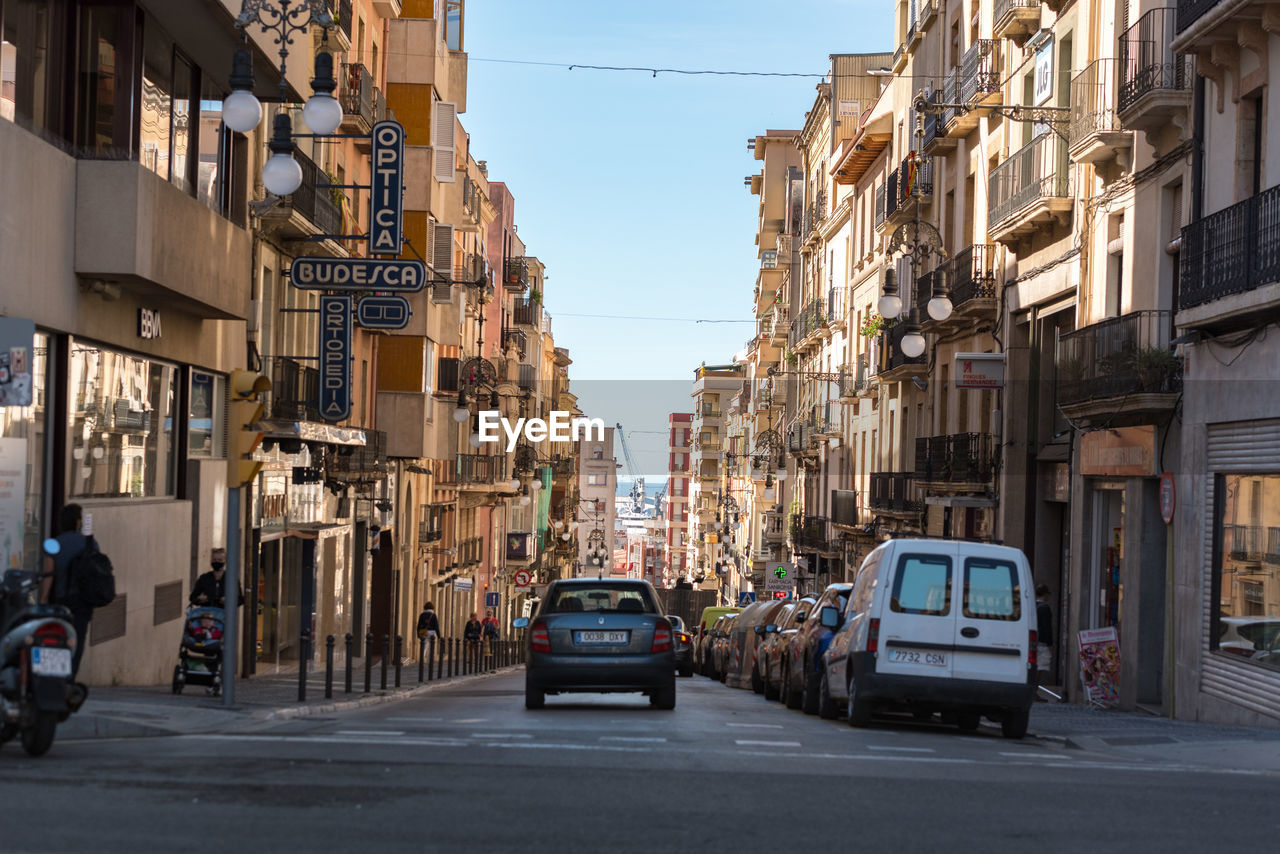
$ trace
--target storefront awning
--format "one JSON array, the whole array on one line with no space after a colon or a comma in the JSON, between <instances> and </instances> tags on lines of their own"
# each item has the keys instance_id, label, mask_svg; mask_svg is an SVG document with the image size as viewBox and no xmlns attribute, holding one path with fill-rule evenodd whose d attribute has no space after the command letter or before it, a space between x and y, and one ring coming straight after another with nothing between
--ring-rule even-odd
<instances>
[{"instance_id":1,"label":"storefront awning","mask_svg":"<svg viewBox=\"0 0 1280 854\"><path fill-rule=\"evenodd\" d=\"M320 422L302 421L292 421L277 419L260 419L257 423L257 428L268 437L281 438L295 438L303 440L339 445L366 446L366 438L364 429L338 427Z\"/></svg>"}]
</instances>

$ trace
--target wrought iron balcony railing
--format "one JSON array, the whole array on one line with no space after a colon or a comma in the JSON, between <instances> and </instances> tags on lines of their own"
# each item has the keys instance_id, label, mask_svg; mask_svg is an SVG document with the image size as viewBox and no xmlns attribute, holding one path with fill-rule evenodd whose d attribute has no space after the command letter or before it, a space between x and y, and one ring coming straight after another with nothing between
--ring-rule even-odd
<instances>
[{"instance_id":1,"label":"wrought iron balcony railing","mask_svg":"<svg viewBox=\"0 0 1280 854\"><path fill-rule=\"evenodd\" d=\"M519 298L514 301L513 320L514 324L529 326L536 328L540 327L541 315L541 308L540 303L528 298Z\"/></svg>"},{"instance_id":2,"label":"wrought iron balcony railing","mask_svg":"<svg viewBox=\"0 0 1280 854\"><path fill-rule=\"evenodd\" d=\"M828 548L827 517L812 516L801 514L793 514L791 518L791 535L794 546L798 549L823 551Z\"/></svg>"},{"instance_id":3,"label":"wrought iron balcony railing","mask_svg":"<svg viewBox=\"0 0 1280 854\"><path fill-rule=\"evenodd\" d=\"M1228 296L1253 290L1264 284L1280 281L1280 184L1230 207L1201 218L1182 229L1178 306L1189 308Z\"/></svg>"},{"instance_id":4,"label":"wrought iron balcony railing","mask_svg":"<svg viewBox=\"0 0 1280 854\"><path fill-rule=\"evenodd\" d=\"M283 357L272 357L271 417L288 420L321 421L318 407L319 393L319 373L317 369Z\"/></svg>"},{"instance_id":5,"label":"wrought iron balcony railing","mask_svg":"<svg viewBox=\"0 0 1280 854\"><path fill-rule=\"evenodd\" d=\"M1178 0L1177 7L1177 32L1181 33L1214 8L1221 4L1224 0Z\"/></svg>"},{"instance_id":6,"label":"wrought iron balcony railing","mask_svg":"<svg viewBox=\"0 0 1280 854\"><path fill-rule=\"evenodd\" d=\"M1170 46L1175 34L1175 10L1171 8L1156 8L1141 16L1119 39L1118 53L1120 66L1120 74L1117 109L1123 113L1131 108L1148 94L1160 91L1189 91L1194 81L1194 58L1175 54Z\"/></svg>"},{"instance_id":7,"label":"wrought iron balcony railing","mask_svg":"<svg viewBox=\"0 0 1280 854\"><path fill-rule=\"evenodd\" d=\"M363 124L362 130L367 131L375 121L375 93L374 78L365 66L359 63L343 63L339 83L338 99L343 107L344 117L344 124L353 119Z\"/></svg>"},{"instance_id":8,"label":"wrought iron balcony railing","mask_svg":"<svg viewBox=\"0 0 1280 854\"><path fill-rule=\"evenodd\" d=\"M317 229L318 233L331 235L341 233L341 213L338 205L333 199L328 189L318 189L317 184L329 184L329 177L312 160L300 151L295 151L294 157L301 168L303 176L302 183L287 199L293 211L306 218Z\"/></svg>"},{"instance_id":9,"label":"wrought iron balcony railing","mask_svg":"<svg viewBox=\"0 0 1280 854\"><path fill-rule=\"evenodd\" d=\"M1014 216L1042 198L1067 198L1070 194L1067 149L1063 140L1055 133L1043 133L997 166L990 174L988 197L990 201L988 223L989 229Z\"/></svg>"},{"instance_id":10,"label":"wrought iron balcony railing","mask_svg":"<svg viewBox=\"0 0 1280 854\"><path fill-rule=\"evenodd\" d=\"M958 86L959 103L967 104L984 99L987 95L999 92L1001 87L1001 42L994 39L979 39L962 56Z\"/></svg>"},{"instance_id":11,"label":"wrought iron balcony railing","mask_svg":"<svg viewBox=\"0 0 1280 854\"><path fill-rule=\"evenodd\" d=\"M832 490L831 513L831 520L833 524L853 527L860 524L860 518L856 491L836 489Z\"/></svg>"},{"instance_id":12,"label":"wrought iron balcony railing","mask_svg":"<svg viewBox=\"0 0 1280 854\"><path fill-rule=\"evenodd\" d=\"M867 505L874 510L898 512L918 512L923 508L923 504L915 495L913 484L914 474L909 472L875 472L870 474L870 496Z\"/></svg>"},{"instance_id":13,"label":"wrought iron balcony railing","mask_svg":"<svg viewBox=\"0 0 1280 854\"><path fill-rule=\"evenodd\" d=\"M922 365L928 362L925 354L915 357L908 357L901 351L901 340L908 332L908 324L900 322L881 331L882 349L882 371L887 371L907 365Z\"/></svg>"},{"instance_id":14,"label":"wrought iron balcony railing","mask_svg":"<svg viewBox=\"0 0 1280 854\"><path fill-rule=\"evenodd\" d=\"M526 333L521 330L515 329L508 329L503 332L503 349L506 350L514 348L518 354L519 358L523 359L527 353L528 339Z\"/></svg>"},{"instance_id":15,"label":"wrought iron balcony railing","mask_svg":"<svg viewBox=\"0 0 1280 854\"><path fill-rule=\"evenodd\" d=\"M334 480L352 482L367 482L381 479L387 475L387 440L385 431L364 428L365 444L361 446L339 446L338 452L325 457L326 474Z\"/></svg>"},{"instance_id":16,"label":"wrought iron balcony railing","mask_svg":"<svg viewBox=\"0 0 1280 854\"><path fill-rule=\"evenodd\" d=\"M991 434L973 433L961 433L943 436L923 437L916 438L916 466L915 477L922 482L977 483L988 483L994 474L993 442Z\"/></svg>"},{"instance_id":17,"label":"wrought iron balcony railing","mask_svg":"<svg viewBox=\"0 0 1280 854\"><path fill-rule=\"evenodd\" d=\"M1122 127L1116 113L1116 88L1118 64L1116 59L1098 59L1091 63L1079 74L1072 79L1070 87L1070 109L1069 136L1070 145L1073 149L1090 137L1099 134L1121 131Z\"/></svg>"},{"instance_id":18,"label":"wrought iron balcony railing","mask_svg":"<svg viewBox=\"0 0 1280 854\"><path fill-rule=\"evenodd\" d=\"M505 479L506 457L477 454L466 454L458 453L456 459L456 467L457 483L462 484L494 484Z\"/></svg>"},{"instance_id":19,"label":"wrought iron balcony railing","mask_svg":"<svg viewBox=\"0 0 1280 854\"><path fill-rule=\"evenodd\" d=\"M1173 313L1162 310L1147 310L1107 319L1063 335L1058 339L1056 359L1058 405L1068 405L1093 400L1142 393L1175 393L1181 390L1183 365L1169 345Z\"/></svg>"},{"instance_id":20,"label":"wrought iron balcony railing","mask_svg":"<svg viewBox=\"0 0 1280 854\"><path fill-rule=\"evenodd\" d=\"M957 310L972 299L994 299L996 295L996 285L994 267L996 246L992 244L978 244L968 246L958 252L947 264L950 275L950 299Z\"/></svg>"}]
</instances>

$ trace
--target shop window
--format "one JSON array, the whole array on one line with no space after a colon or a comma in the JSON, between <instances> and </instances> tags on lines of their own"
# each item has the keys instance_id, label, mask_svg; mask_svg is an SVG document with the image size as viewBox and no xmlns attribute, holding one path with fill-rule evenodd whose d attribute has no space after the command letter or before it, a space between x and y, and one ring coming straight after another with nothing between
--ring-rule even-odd
<instances>
[{"instance_id":1,"label":"shop window","mask_svg":"<svg viewBox=\"0 0 1280 854\"><path fill-rule=\"evenodd\" d=\"M226 381L224 377L193 369L190 381L188 415L188 456L199 458L225 458L226 416L225 404L226 398Z\"/></svg>"},{"instance_id":2,"label":"shop window","mask_svg":"<svg viewBox=\"0 0 1280 854\"><path fill-rule=\"evenodd\" d=\"M84 341L71 342L69 376L68 496L101 498L173 496L174 492L175 391L177 370L173 365L110 350Z\"/></svg>"},{"instance_id":3,"label":"shop window","mask_svg":"<svg viewBox=\"0 0 1280 854\"><path fill-rule=\"evenodd\" d=\"M47 531L44 516L44 496L46 492L43 476L46 445L46 400L49 336L36 332L25 371L17 371L11 356L5 367L10 371L8 385L13 385L16 374L30 372L31 392L31 406L0 405L0 471L25 473L23 514L10 513L7 520L0 520L0 535L6 542L3 554L8 559L2 568L9 568L16 563L29 570L38 569L41 553L40 544Z\"/></svg>"},{"instance_id":4,"label":"shop window","mask_svg":"<svg viewBox=\"0 0 1280 854\"><path fill-rule=\"evenodd\" d=\"M1280 667L1280 474L1255 475L1219 474L1216 485L1217 507L1215 530L1214 600L1216 605L1210 639L1210 648L1252 663Z\"/></svg>"}]
</instances>

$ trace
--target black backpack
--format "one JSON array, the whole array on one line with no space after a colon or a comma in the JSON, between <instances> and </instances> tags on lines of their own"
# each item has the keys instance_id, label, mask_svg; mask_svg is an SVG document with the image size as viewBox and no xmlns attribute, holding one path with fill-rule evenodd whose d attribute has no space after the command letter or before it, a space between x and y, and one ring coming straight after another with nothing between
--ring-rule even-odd
<instances>
[{"instance_id":1,"label":"black backpack","mask_svg":"<svg viewBox=\"0 0 1280 854\"><path fill-rule=\"evenodd\" d=\"M115 598L116 594L113 567L110 560L98 547L96 540L91 536L86 539L85 549L74 558L69 567L68 590L68 601L94 608L100 608L110 604Z\"/></svg>"}]
</instances>

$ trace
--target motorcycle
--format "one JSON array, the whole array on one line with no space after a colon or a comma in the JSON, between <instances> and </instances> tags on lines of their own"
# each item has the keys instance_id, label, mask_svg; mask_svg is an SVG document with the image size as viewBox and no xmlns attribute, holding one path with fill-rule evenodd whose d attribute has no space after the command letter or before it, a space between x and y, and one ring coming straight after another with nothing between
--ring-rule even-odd
<instances>
[{"instance_id":1,"label":"motorcycle","mask_svg":"<svg viewBox=\"0 0 1280 854\"><path fill-rule=\"evenodd\" d=\"M34 757L44 755L52 745L58 723L64 721L82 704L87 692L83 685L69 682L75 645L79 641L74 630L70 610L63 606L38 603L41 573L11 568L0 577L0 735L0 745L19 734L25 752ZM46 554L53 555L59 551L58 541L50 539L44 545Z\"/></svg>"}]
</instances>

